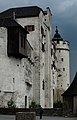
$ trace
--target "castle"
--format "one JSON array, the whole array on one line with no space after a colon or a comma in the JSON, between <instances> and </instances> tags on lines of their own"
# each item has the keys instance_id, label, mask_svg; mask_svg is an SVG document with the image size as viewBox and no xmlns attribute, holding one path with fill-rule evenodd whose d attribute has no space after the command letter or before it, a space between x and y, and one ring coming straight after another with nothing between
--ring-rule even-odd
<instances>
[{"instance_id":1,"label":"castle","mask_svg":"<svg viewBox=\"0 0 77 120\"><path fill-rule=\"evenodd\" d=\"M42 9L36 6L30 6L28 7L11 8L7 10L0 13L0 107L8 107L7 104L11 99L15 102L16 107L21 108L25 108L23 107L29 108L29 105L30 107L32 101L36 101L35 102L40 105L44 108L53 108L53 104L54 102L62 100L61 95L69 86L70 82L70 78L69 49L69 44L68 42L63 40L58 32L57 26L56 28L56 32L53 38L52 37L51 33L52 33L51 21L52 23L52 14L50 10L50 8L46 8L46 10L42 10Z\"/></svg>"}]
</instances>

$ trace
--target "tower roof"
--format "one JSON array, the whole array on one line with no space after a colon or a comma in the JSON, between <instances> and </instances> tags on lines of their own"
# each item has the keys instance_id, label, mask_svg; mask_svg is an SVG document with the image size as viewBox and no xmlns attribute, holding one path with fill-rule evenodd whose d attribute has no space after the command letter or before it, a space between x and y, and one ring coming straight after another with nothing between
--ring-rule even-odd
<instances>
[{"instance_id":1,"label":"tower roof","mask_svg":"<svg viewBox=\"0 0 77 120\"><path fill-rule=\"evenodd\" d=\"M53 38L53 41L57 40L58 41L63 40L61 37L61 36L58 31L58 27L56 26L55 34Z\"/></svg>"}]
</instances>

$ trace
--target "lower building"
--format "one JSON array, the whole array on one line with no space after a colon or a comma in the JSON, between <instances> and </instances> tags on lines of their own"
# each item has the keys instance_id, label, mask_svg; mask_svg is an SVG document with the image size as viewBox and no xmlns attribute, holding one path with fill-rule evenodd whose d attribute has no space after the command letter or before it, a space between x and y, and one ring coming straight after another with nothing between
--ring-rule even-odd
<instances>
[{"instance_id":1,"label":"lower building","mask_svg":"<svg viewBox=\"0 0 77 120\"><path fill-rule=\"evenodd\" d=\"M74 78L74 79L69 87L62 95L63 99L63 104L64 102L63 106L64 104L63 109L64 114L68 115L75 114L77 117L77 72Z\"/></svg>"},{"instance_id":2,"label":"lower building","mask_svg":"<svg viewBox=\"0 0 77 120\"><path fill-rule=\"evenodd\" d=\"M26 42L26 47L30 49L29 54L28 56L27 51L28 53L27 49L24 55L23 49L24 50L25 50L21 44L20 46L21 41L22 38L23 40L23 35L27 35L27 32L24 32L24 29L15 22L16 21L10 20L10 24L11 23L9 26L9 20L5 20L3 23L3 20L0 20L0 53L0 107L8 107L8 102L10 102L12 100L15 105L20 108L21 107L29 107L29 105L33 98L33 88L32 83L33 77L32 79L33 64L31 58L30 53L32 49L27 40L25 38ZM18 37L19 33L14 34L17 29L20 30L20 39L18 39ZM18 48L20 47L20 51Z\"/></svg>"}]
</instances>

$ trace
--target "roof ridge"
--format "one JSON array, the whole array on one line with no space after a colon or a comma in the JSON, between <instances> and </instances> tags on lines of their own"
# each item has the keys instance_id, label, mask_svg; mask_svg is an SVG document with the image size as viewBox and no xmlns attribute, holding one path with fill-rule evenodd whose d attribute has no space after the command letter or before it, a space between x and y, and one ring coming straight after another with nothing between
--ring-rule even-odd
<instances>
[{"instance_id":1,"label":"roof ridge","mask_svg":"<svg viewBox=\"0 0 77 120\"><path fill-rule=\"evenodd\" d=\"M42 10L43 9L37 6L28 6L26 7L20 7L10 8L0 13L0 16L1 18L12 17L14 11L15 12L16 12L15 16L16 14L16 18L29 17L34 17L39 16L40 11L42 11L44 14L44 11Z\"/></svg>"},{"instance_id":2,"label":"roof ridge","mask_svg":"<svg viewBox=\"0 0 77 120\"><path fill-rule=\"evenodd\" d=\"M1 12L0 13L1 13L11 10L18 9L31 8L35 8L33 7L38 8L44 12L41 7L37 6L23 6L25 7L21 6L19 7L12 7L5 10Z\"/></svg>"}]
</instances>

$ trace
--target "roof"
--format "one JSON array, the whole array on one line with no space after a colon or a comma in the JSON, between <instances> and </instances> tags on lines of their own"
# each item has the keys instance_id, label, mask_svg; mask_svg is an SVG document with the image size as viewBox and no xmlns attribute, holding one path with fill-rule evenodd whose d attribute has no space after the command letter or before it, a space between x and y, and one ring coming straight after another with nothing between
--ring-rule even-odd
<instances>
[{"instance_id":1,"label":"roof","mask_svg":"<svg viewBox=\"0 0 77 120\"><path fill-rule=\"evenodd\" d=\"M1 19L4 18L12 18L13 17L13 13L15 13L15 18L19 18L28 17L35 17L39 15L39 14L41 10L44 14L44 12L40 7L34 6L30 6L26 7L21 7L15 8L11 8L5 11L0 13L0 17Z\"/></svg>"},{"instance_id":2,"label":"roof","mask_svg":"<svg viewBox=\"0 0 77 120\"><path fill-rule=\"evenodd\" d=\"M62 95L63 96L77 96L77 71L73 81L72 82L70 86Z\"/></svg>"},{"instance_id":3,"label":"roof","mask_svg":"<svg viewBox=\"0 0 77 120\"><path fill-rule=\"evenodd\" d=\"M7 27L5 28L12 27L19 27L25 31L27 33L28 33L23 27L14 20L12 19L0 19L0 27Z\"/></svg>"},{"instance_id":4,"label":"roof","mask_svg":"<svg viewBox=\"0 0 77 120\"><path fill-rule=\"evenodd\" d=\"M14 26L19 27L19 25L15 20L11 19L0 19L0 27L13 27Z\"/></svg>"},{"instance_id":5,"label":"roof","mask_svg":"<svg viewBox=\"0 0 77 120\"><path fill-rule=\"evenodd\" d=\"M55 32L53 39L51 40L56 41L54 40L58 41L63 40L61 37L61 35L59 34L57 26L56 27L56 32L55 30L56 34Z\"/></svg>"}]
</instances>

